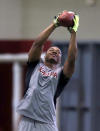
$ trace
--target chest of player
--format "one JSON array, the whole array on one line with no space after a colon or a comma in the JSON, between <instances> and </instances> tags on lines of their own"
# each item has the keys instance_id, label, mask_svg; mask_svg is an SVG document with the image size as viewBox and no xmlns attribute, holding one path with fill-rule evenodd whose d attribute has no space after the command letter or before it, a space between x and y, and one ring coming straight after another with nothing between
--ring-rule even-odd
<instances>
[{"instance_id":1,"label":"chest of player","mask_svg":"<svg viewBox=\"0 0 100 131\"><path fill-rule=\"evenodd\" d=\"M55 93L58 81L58 75L57 71L55 71L49 68L42 64L41 64L37 66L31 77L29 87L31 88L29 89L32 94L33 90L35 92L46 95L48 93L54 95L54 93Z\"/></svg>"}]
</instances>

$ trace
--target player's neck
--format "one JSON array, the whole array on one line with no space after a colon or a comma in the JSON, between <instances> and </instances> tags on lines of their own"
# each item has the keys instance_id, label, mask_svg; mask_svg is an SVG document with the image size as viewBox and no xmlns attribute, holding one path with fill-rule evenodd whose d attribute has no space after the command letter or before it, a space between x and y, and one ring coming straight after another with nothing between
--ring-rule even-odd
<instances>
[{"instance_id":1,"label":"player's neck","mask_svg":"<svg viewBox=\"0 0 100 131\"><path fill-rule=\"evenodd\" d=\"M57 64L55 64L48 62L45 61L44 63L48 68L55 69L57 66Z\"/></svg>"}]
</instances>

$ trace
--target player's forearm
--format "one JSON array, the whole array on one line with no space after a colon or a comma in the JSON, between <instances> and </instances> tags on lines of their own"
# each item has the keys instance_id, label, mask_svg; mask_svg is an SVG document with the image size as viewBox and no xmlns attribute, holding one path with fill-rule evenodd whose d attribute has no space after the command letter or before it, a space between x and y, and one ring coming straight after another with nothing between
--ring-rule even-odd
<instances>
[{"instance_id":1,"label":"player's forearm","mask_svg":"<svg viewBox=\"0 0 100 131\"><path fill-rule=\"evenodd\" d=\"M36 46L40 46L43 45L53 31L54 31L55 27L53 23L49 25L46 29L41 32L37 38L36 37L35 44Z\"/></svg>"},{"instance_id":2,"label":"player's forearm","mask_svg":"<svg viewBox=\"0 0 100 131\"><path fill-rule=\"evenodd\" d=\"M30 50L28 55L29 57L28 56L29 61L39 60L40 58L41 52L42 54L42 49L43 45L50 35L54 30L55 29L55 25L53 23L46 28L46 29L41 32L34 42Z\"/></svg>"},{"instance_id":3,"label":"player's forearm","mask_svg":"<svg viewBox=\"0 0 100 131\"><path fill-rule=\"evenodd\" d=\"M77 47L76 34L75 32L72 32L71 35L69 46L68 51L68 60L70 64L74 64L75 62L75 61L77 54Z\"/></svg>"}]
</instances>

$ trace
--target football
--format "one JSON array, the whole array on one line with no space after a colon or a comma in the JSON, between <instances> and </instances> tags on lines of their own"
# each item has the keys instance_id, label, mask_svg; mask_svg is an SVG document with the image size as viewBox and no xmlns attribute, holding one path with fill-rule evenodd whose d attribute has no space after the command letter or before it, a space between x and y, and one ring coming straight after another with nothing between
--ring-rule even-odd
<instances>
[{"instance_id":1,"label":"football","mask_svg":"<svg viewBox=\"0 0 100 131\"><path fill-rule=\"evenodd\" d=\"M70 11L64 11L59 15L58 20L61 26L68 27L73 27L74 23L74 21L73 21L75 13Z\"/></svg>"}]
</instances>

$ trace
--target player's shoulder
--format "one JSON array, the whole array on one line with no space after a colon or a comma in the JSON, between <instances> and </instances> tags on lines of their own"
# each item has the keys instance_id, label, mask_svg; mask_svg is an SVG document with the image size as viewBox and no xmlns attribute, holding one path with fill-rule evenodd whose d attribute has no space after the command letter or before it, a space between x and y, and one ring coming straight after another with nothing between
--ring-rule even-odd
<instances>
[{"instance_id":1,"label":"player's shoulder","mask_svg":"<svg viewBox=\"0 0 100 131\"><path fill-rule=\"evenodd\" d=\"M63 70L63 66L59 66L54 70L59 73Z\"/></svg>"},{"instance_id":2,"label":"player's shoulder","mask_svg":"<svg viewBox=\"0 0 100 131\"><path fill-rule=\"evenodd\" d=\"M42 65L43 64L43 60L41 59L33 61L27 61L27 66L30 68L35 67L37 65L41 64Z\"/></svg>"}]
</instances>

